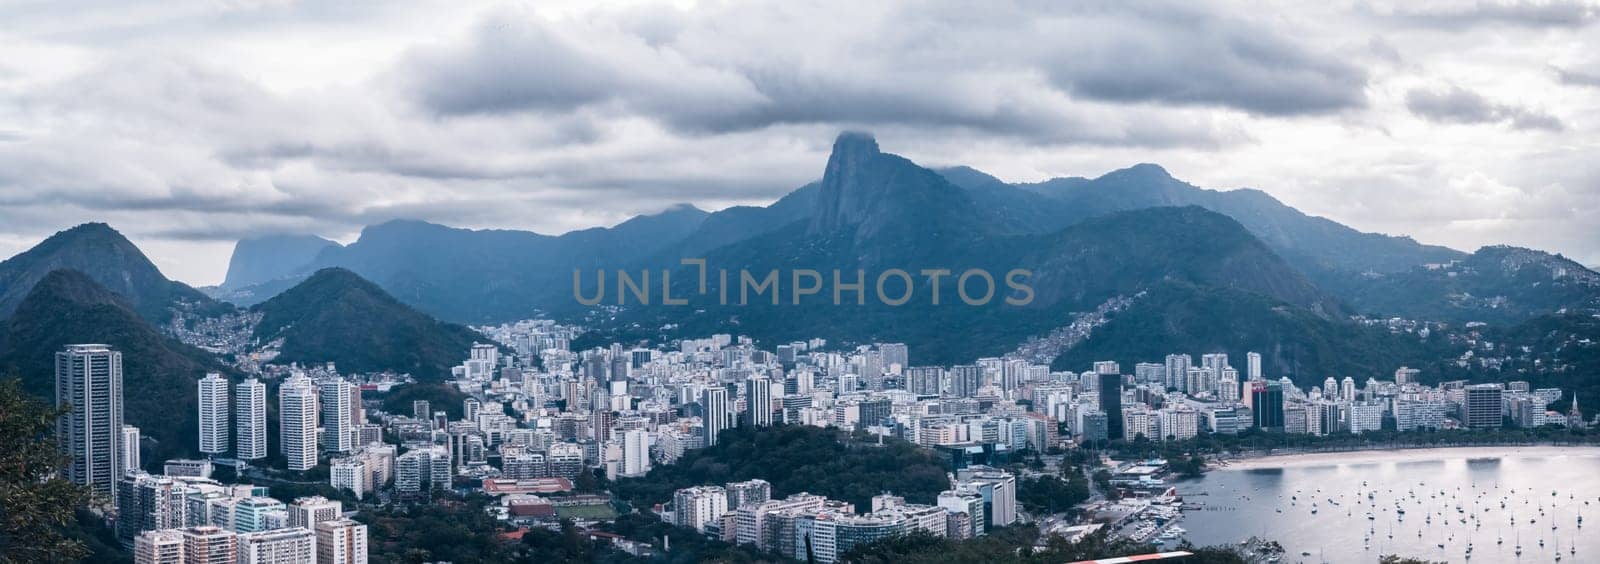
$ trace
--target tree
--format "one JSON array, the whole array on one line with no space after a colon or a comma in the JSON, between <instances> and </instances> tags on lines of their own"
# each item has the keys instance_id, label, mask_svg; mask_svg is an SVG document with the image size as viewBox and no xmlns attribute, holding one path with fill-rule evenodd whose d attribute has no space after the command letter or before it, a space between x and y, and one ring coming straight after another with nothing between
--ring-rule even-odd
<instances>
[{"instance_id":1,"label":"tree","mask_svg":"<svg viewBox=\"0 0 1600 564\"><path fill-rule=\"evenodd\" d=\"M75 561L88 555L84 545L64 534L63 529L74 523L74 510L89 501L90 490L55 476L67 461L50 437L55 421L67 411L53 409L26 396L16 379L0 380L0 563L59 561Z\"/></svg>"}]
</instances>

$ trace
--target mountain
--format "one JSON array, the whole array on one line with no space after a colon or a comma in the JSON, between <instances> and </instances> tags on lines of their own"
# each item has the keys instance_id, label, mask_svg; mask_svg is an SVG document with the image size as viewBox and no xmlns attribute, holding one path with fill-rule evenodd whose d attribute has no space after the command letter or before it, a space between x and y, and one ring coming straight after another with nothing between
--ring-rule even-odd
<instances>
[{"instance_id":1,"label":"mountain","mask_svg":"<svg viewBox=\"0 0 1600 564\"><path fill-rule=\"evenodd\" d=\"M1456 351L1443 336L1429 340L1391 334L1386 330L1318 316L1253 293L1175 282L1163 282L1098 328L1086 340L1055 359L1053 369L1070 371L1085 370L1095 361L1112 360L1128 364L1158 360L1174 352L1206 353L1222 352L1241 359L1248 352L1262 353L1269 380L1288 375L1300 385L1314 386L1329 374L1384 374L1399 366L1427 367Z\"/></svg>"},{"instance_id":2,"label":"mountain","mask_svg":"<svg viewBox=\"0 0 1600 564\"><path fill-rule=\"evenodd\" d=\"M632 306L619 317L620 335L649 333L645 328L675 325L680 336L735 328L741 333L776 342L820 335L847 342L905 341L920 362L960 362L1008 351L1024 339L1063 325L1073 312L1088 311L1113 298L1132 296L1169 280L1250 294L1319 318L1341 316L1341 307L1231 218L1198 207L1137 209L1088 219L1048 234L1030 233L999 221L995 210L978 207L973 196L935 172L878 149L876 143L859 134L846 134L836 143L809 219L709 252L707 267L717 273L727 270L729 303L721 303L723 281L713 273L707 294L700 294L698 272L686 268L672 277L674 296L695 298L688 307L657 304ZM860 270L869 299L833 304L829 289L796 305L790 276L798 270L816 270L827 283L836 271L849 283ZM937 287L925 276L912 277L913 300L899 306L877 300L875 280L893 268L912 273L935 268L949 269L953 274ZM962 303L956 278L971 268L987 272L996 282L994 298L979 307ZM746 286L738 277L747 271L757 280L778 271L779 305L745 306L738 303ZM1002 280L1013 268L1030 270L1031 303L1011 306L1003 298L1022 299L1022 291L1009 289ZM898 277L888 286L896 296L906 287ZM770 292L757 299L772 300Z\"/></svg>"},{"instance_id":3,"label":"mountain","mask_svg":"<svg viewBox=\"0 0 1600 564\"><path fill-rule=\"evenodd\" d=\"M35 284L0 330L0 374L21 375L26 389L39 396L54 401L54 354L68 344L104 343L123 353L124 422L138 427L152 441L145 443L147 461L159 461L192 454L197 445L197 393L195 381L207 372L230 373L205 352L168 338L135 311L124 297L105 288L83 272L62 269L51 271Z\"/></svg>"},{"instance_id":4,"label":"mountain","mask_svg":"<svg viewBox=\"0 0 1600 564\"><path fill-rule=\"evenodd\" d=\"M212 299L184 284L168 280L140 250L117 231L102 223L86 223L55 234L28 250L0 263L0 320L12 314L39 281L57 269L77 270L121 297L127 306L148 320L159 322L169 319L171 306L179 302L187 302L203 310L218 306Z\"/></svg>"},{"instance_id":5,"label":"mountain","mask_svg":"<svg viewBox=\"0 0 1600 564\"><path fill-rule=\"evenodd\" d=\"M976 192L1005 185L1046 196L1055 202L1049 210L1059 221L1072 222L1107 213L1150 207L1194 205L1231 216L1273 248L1278 254L1319 281L1324 273L1399 272L1424 264L1446 262L1465 255L1449 248L1421 244L1409 238L1361 232L1327 219L1304 214L1261 191L1250 189L1219 191L1200 188L1172 177L1163 167L1146 163L1115 171L1094 179L1074 177L1052 179L1037 183L1009 185L979 171L964 167L941 170L951 181Z\"/></svg>"},{"instance_id":6,"label":"mountain","mask_svg":"<svg viewBox=\"0 0 1600 564\"><path fill-rule=\"evenodd\" d=\"M1369 274L1353 281L1342 291L1356 310L1375 314L1458 322L1479 321L1507 325L1529 320L1538 316L1566 312L1600 312L1600 274L1564 257L1529 249L1506 246L1488 246L1460 260L1388 274Z\"/></svg>"},{"instance_id":7,"label":"mountain","mask_svg":"<svg viewBox=\"0 0 1600 564\"><path fill-rule=\"evenodd\" d=\"M474 342L490 342L477 332L462 326L438 321L403 304L374 284L347 270L328 267L318 271L296 286L252 308L263 315L254 335L264 343L282 338L278 362L333 362L343 372L368 372L389 370L411 374L420 380L436 382L448 378L452 367L459 364Z\"/></svg>"},{"instance_id":8,"label":"mountain","mask_svg":"<svg viewBox=\"0 0 1600 564\"><path fill-rule=\"evenodd\" d=\"M595 265L610 267L633 264L683 240L707 218L707 212L683 204L656 214L636 217L611 228L593 228L555 236L515 230L466 230L413 220L396 220L365 228L356 242L344 247L328 247L293 276L242 288L225 296L240 305L251 305L272 297L312 273L323 268L344 268L376 283L391 294L427 313L460 322L483 322L527 318L570 288L570 269Z\"/></svg>"},{"instance_id":9,"label":"mountain","mask_svg":"<svg viewBox=\"0 0 1600 564\"><path fill-rule=\"evenodd\" d=\"M219 286L223 289L234 289L267 282L293 275L310 263L326 248L341 246L337 243L314 235L272 235L242 240L237 242L230 258L228 270L224 282Z\"/></svg>"},{"instance_id":10,"label":"mountain","mask_svg":"<svg viewBox=\"0 0 1600 564\"><path fill-rule=\"evenodd\" d=\"M233 290L221 296L237 304L253 304L277 294L319 268L336 267L352 270L408 304L442 319L466 323L498 322L535 316L576 317L590 313L572 298L572 272L678 268L683 258L707 258L720 254L722 261L780 257L814 264L899 267L934 265L980 246L1005 240L996 257L1013 257L1016 246L1040 243L1015 237L1045 237L1101 217L1152 208L1196 206L1231 218L1320 292L1321 314L1353 312L1453 320L1463 313L1449 303L1463 294L1416 271L1469 258L1465 253L1401 237L1361 232L1325 218L1307 215L1256 189L1208 190L1176 179L1157 164L1140 164L1093 178L1058 178L1036 183L1009 183L967 166L932 170L881 150L871 135L851 132L838 136L821 180L801 187L768 207L742 206L709 213L685 205L608 228L589 229L556 236L509 230L466 230L404 219L366 228L354 245L326 248L294 275ZM1550 304L1522 308L1488 308L1512 322L1538 312L1583 305L1583 295L1558 294ZM1406 301L1394 299L1433 287L1443 293ZM1490 288L1468 289L1472 296L1497 296ZM1395 287L1414 281L1425 286L1396 292Z\"/></svg>"},{"instance_id":11,"label":"mountain","mask_svg":"<svg viewBox=\"0 0 1600 564\"><path fill-rule=\"evenodd\" d=\"M814 182L793 191L769 206L735 206L709 214L703 222L668 254L691 258L703 257L706 252L726 245L765 234L809 217L820 189L820 183Z\"/></svg>"}]
</instances>

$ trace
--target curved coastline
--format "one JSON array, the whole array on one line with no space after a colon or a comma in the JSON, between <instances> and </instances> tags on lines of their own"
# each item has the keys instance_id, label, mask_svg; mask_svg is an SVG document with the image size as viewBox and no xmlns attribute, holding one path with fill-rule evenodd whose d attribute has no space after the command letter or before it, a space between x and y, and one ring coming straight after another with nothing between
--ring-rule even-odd
<instances>
[{"instance_id":1,"label":"curved coastline","mask_svg":"<svg viewBox=\"0 0 1600 564\"><path fill-rule=\"evenodd\" d=\"M1335 465L1340 464L1363 464L1433 460L1478 459L1512 457L1600 457L1600 446L1587 445L1525 444L1494 446L1485 445L1471 446L1408 446L1326 451L1280 451L1269 453L1245 453L1236 457L1212 461L1209 471L1241 470Z\"/></svg>"}]
</instances>

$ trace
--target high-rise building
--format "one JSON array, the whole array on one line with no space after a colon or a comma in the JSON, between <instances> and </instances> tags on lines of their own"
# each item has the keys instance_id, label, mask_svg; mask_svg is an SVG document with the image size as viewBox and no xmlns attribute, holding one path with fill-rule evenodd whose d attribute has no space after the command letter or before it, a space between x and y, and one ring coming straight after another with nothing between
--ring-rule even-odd
<instances>
[{"instance_id":1,"label":"high-rise building","mask_svg":"<svg viewBox=\"0 0 1600 564\"><path fill-rule=\"evenodd\" d=\"M408 451L395 459L395 486L397 491L403 494L418 494L436 489L443 490L452 487L451 457L447 448L439 446L428 448L421 448Z\"/></svg>"},{"instance_id":2,"label":"high-rise building","mask_svg":"<svg viewBox=\"0 0 1600 564\"><path fill-rule=\"evenodd\" d=\"M229 435L229 382L219 374L211 373L198 381L199 443L199 451L206 454L215 455L227 452Z\"/></svg>"},{"instance_id":3,"label":"high-rise building","mask_svg":"<svg viewBox=\"0 0 1600 564\"><path fill-rule=\"evenodd\" d=\"M892 366L897 365L903 370L908 367L909 359L908 348L906 344L900 343L885 343L879 345L882 358L882 364L885 370L889 370Z\"/></svg>"},{"instance_id":4,"label":"high-rise building","mask_svg":"<svg viewBox=\"0 0 1600 564\"><path fill-rule=\"evenodd\" d=\"M288 526L303 528L311 530L320 522L337 519L341 516L342 508L342 503L336 500L332 500L319 496L300 497L288 506Z\"/></svg>"},{"instance_id":5,"label":"high-rise building","mask_svg":"<svg viewBox=\"0 0 1600 564\"><path fill-rule=\"evenodd\" d=\"M943 390L944 371L942 367L912 367L906 370L906 390L920 396L939 396Z\"/></svg>"},{"instance_id":6,"label":"high-rise building","mask_svg":"<svg viewBox=\"0 0 1600 564\"><path fill-rule=\"evenodd\" d=\"M103 344L74 344L55 354L56 407L72 409L57 421L56 434L58 445L70 459L63 472L63 477L78 485L88 486L94 493L115 504L118 487L117 482L123 471L122 453L123 419L122 354Z\"/></svg>"},{"instance_id":7,"label":"high-rise building","mask_svg":"<svg viewBox=\"0 0 1600 564\"><path fill-rule=\"evenodd\" d=\"M334 460L330 465L330 486L338 490L348 490L354 493L357 499L362 499L364 495L372 490L371 472L366 465L366 461L359 457L350 457Z\"/></svg>"},{"instance_id":8,"label":"high-rise building","mask_svg":"<svg viewBox=\"0 0 1600 564\"><path fill-rule=\"evenodd\" d=\"M1216 377L1220 378L1225 370L1230 367L1227 353L1211 353L1202 355L1201 359L1203 368L1211 370Z\"/></svg>"},{"instance_id":9,"label":"high-rise building","mask_svg":"<svg viewBox=\"0 0 1600 564\"><path fill-rule=\"evenodd\" d=\"M676 490L673 503L675 524L681 527L692 528L704 532L708 524L715 522L728 510L728 501L725 489L717 486L700 486Z\"/></svg>"},{"instance_id":10,"label":"high-rise building","mask_svg":"<svg viewBox=\"0 0 1600 564\"><path fill-rule=\"evenodd\" d=\"M1502 425L1503 399L1503 390L1499 384L1478 384L1466 386L1464 390L1464 424L1470 428L1497 428Z\"/></svg>"},{"instance_id":11,"label":"high-rise building","mask_svg":"<svg viewBox=\"0 0 1600 564\"><path fill-rule=\"evenodd\" d=\"M1382 421L1385 410L1385 405L1378 402L1356 402L1346 405L1346 424L1350 432L1357 434L1382 430Z\"/></svg>"},{"instance_id":12,"label":"high-rise building","mask_svg":"<svg viewBox=\"0 0 1600 564\"><path fill-rule=\"evenodd\" d=\"M267 457L266 386L255 378L249 378L242 381L235 389L235 421L236 431L235 456L242 460L258 460Z\"/></svg>"},{"instance_id":13,"label":"high-rise building","mask_svg":"<svg viewBox=\"0 0 1600 564\"><path fill-rule=\"evenodd\" d=\"M1081 441L1090 442L1109 440L1109 416L1101 410L1086 407L1079 409L1076 424L1073 429Z\"/></svg>"},{"instance_id":14,"label":"high-rise building","mask_svg":"<svg viewBox=\"0 0 1600 564\"><path fill-rule=\"evenodd\" d=\"M745 482L736 482L727 484L726 490L728 510L732 511L742 508L755 506L771 500L771 486L769 482L759 479L753 479Z\"/></svg>"},{"instance_id":15,"label":"high-rise building","mask_svg":"<svg viewBox=\"0 0 1600 564\"><path fill-rule=\"evenodd\" d=\"M753 376L746 380L747 406L747 414L752 425L758 427L770 426L772 422L772 384L768 378L761 376Z\"/></svg>"},{"instance_id":16,"label":"high-rise building","mask_svg":"<svg viewBox=\"0 0 1600 564\"><path fill-rule=\"evenodd\" d=\"M413 410L413 415L416 419L425 420L429 418L431 414L431 408L428 400L413 400L412 404Z\"/></svg>"},{"instance_id":17,"label":"high-rise building","mask_svg":"<svg viewBox=\"0 0 1600 564\"><path fill-rule=\"evenodd\" d=\"M237 536L238 564L300 564L317 562L315 533L309 529L294 527L241 534Z\"/></svg>"},{"instance_id":18,"label":"high-rise building","mask_svg":"<svg viewBox=\"0 0 1600 564\"><path fill-rule=\"evenodd\" d=\"M368 564L368 533L367 526L349 519L336 519L318 523L315 528L317 557L315 561L319 564Z\"/></svg>"},{"instance_id":19,"label":"high-rise building","mask_svg":"<svg viewBox=\"0 0 1600 564\"><path fill-rule=\"evenodd\" d=\"M1161 439L1183 440L1195 437L1198 433L1199 425L1199 413L1191 409L1183 407L1161 409L1158 416L1158 425Z\"/></svg>"},{"instance_id":20,"label":"high-rise building","mask_svg":"<svg viewBox=\"0 0 1600 564\"><path fill-rule=\"evenodd\" d=\"M1341 381L1339 391L1339 399L1346 402L1352 402L1356 400L1357 391L1355 381L1352 377L1347 376Z\"/></svg>"},{"instance_id":21,"label":"high-rise building","mask_svg":"<svg viewBox=\"0 0 1600 564\"><path fill-rule=\"evenodd\" d=\"M142 472L132 472L124 475L118 480L116 535L124 547L135 547L136 537L143 531L177 528L188 524L186 498L188 493L183 484L167 476L155 476Z\"/></svg>"},{"instance_id":22,"label":"high-rise building","mask_svg":"<svg viewBox=\"0 0 1600 564\"><path fill-rule=\"evenodd\" d=\"M1259 381L1263 379L1262 366L1262 358L1261 354L1254 352L1247 352L1247 379L1250 381Z\"/></svg>"},{"instance_id":23,"label":"high-rise building","mask_svg":"<svg viewBox=\"0 0 1600 564\"><path fill-rule=\"evenodd\" d=\"M213 526L197 526L178 530L183 539L183 564L238 564L238 548L237 535L233 532Z\"/></svg>"},{"instance_id":24,"label":"high-rise building","mask_svg":"<svg viewBox=\"0 0 1600 564\"><path fill-rule=\"evenodd\" d=\"M302 375L292 375L279 388L280 449L286 458L288 470L303 471L314 468L317 464L317 396L316 389L310 380Z\"/></svg>"},{"instance_id":25,"label":"high-rise building","mask_svg":"<svg viewBox=\"0 0 1600 564\"><path fill-rule=\"evenodd\" d=\"M184 537L177 529L144 531L136 537L133 546L134 560L135 564L184 564Z\"/></svg>"},{"instance_id":26,"label":"high-rise building","mask_svg":"<svg viewBox=\"0 0 1600 564\"><path fill-rule=\"evenodd\" d=\"M119 443L120 451L121 468L124 473L141 468L142 460L140 448L141 433L139 427L123 424L122 429L122 435Z\"/></svg>"},{"instance_id":27,"label":"high-rise building","mask_svg":"<svg viewBox=\"0 0 1600 564\"><path fill-rule=\"evenodd\" d=\"M232 528L235 532L243 533L263 531L284 527L287 523L287 506L282 502L273 498L262 496L254 496L238 500L235 504Z\"/></svg>"},{"instance_id":28,"label":"high-rise building","mask_svg":"<svg viewBox=\"0 0 1600 564\"><path fill-rule=\"evenodd\" d=\"M718 386L705 388L701 395L701 402L704 415L703 420L706 447L713 446L717 443L720 432L730 427L729 421L730 417L726 389Z\"/></svg>"},{"instance_id":29,"label":"high-rise building","mask_svg":"<svg viewBox=\"0 0 1600 564\"><path fill-rule=\"evenodd\" d=\"M972 466L958 471L958 489L966 487L983 495L987 515L986 528L990 529L1010 525L1017 520L1016 479L1014 475L1005 471L983 466Z\"/></svg>"},{"instance_id":30,"label":"high-rise building","mask_svg":"<svg viewBox=\"0 0 1600 564\"><path fill-rule=\"evenodd\" d=\"M1188 392L1188 375L1193 362L1188 354L1170 354L1165 358L1166 374L1166 388L1181 391Z\"/></svg>"},{"instance_id":31,"label":"high-rise building","mask_svg":"<svg viewBox=\"0 0 1600 564\"><path fill-rule=\"evenodd\" d=\"M651 465L649 443L649 433L644 429L633 429L626 431L623 435L623 446L622 475L632 477L645 475L650 471Z\"/></svg>"},{"instance_id":32,"label":"high-rise building","mask_svg":"<svg viewBox=\"0 0 1600 564\"><path fill-rule=\"evenodd\" d=\"M982 384L983 376L983 367L975 365L958 365L950 368L949 373L951 395L955 397L973 397Z\"/></svg>"},{"instance_id":33,"label":"high-rise building","mask_svg":"<svg viewBox=\"0 0 1600 564\"><path fill-rule=\"evenodd\" d=\"M1113 439L1132 439L1124 436L1124 424L1121 404L1123 379L1121 375L1116 373L1099 373L1098 378L1099 409L1106 415L1108 438Z\"/></svg>"},{"instance_id":34,"label":"high-rise building","mask_svg":"<svg viewBox=\"0 0 1600 564\"><path fill-rule=\"evenodd\" d=\"M610 409L609 395L598 391L591 397L590 421L591 437L597 443L603 443L611 440L612 420L612 413Z\"/></svg>"},{"instance_id":35,"label":"high-rise building","mask_svg":"<svg viewBox=\"0 0 1600 564\"><path fill-rule=\"evenodd\" d=\"M354 449L356 437L356 429L351 423L351 384L343 379L335 377L322 381L319 386L323 431L323 451L341 453L349 452Z\"/></svg>"},{"instance_id":36,"label":"high-rise building","mask_svg":"<svg viewBox=\"0 0 1600 564\"><path fill-rule=\"evenodd\" d=\"M1395 371L1394 375L1396 384L1403 385L1415 382L1417 376L1421 371L1416 369L1403 366Z\"/></svg>"},{"instance_id":37,"label":"high-rise building","mask_svg":"<svg viewBox=\"0 0 1600 564\"><path fill-rule=\"evenodd\" d=\"M1252 401L1251 406L1255 426L1264 431L1283 431L1285 426L1283 389L1278 382L1252 381L1251 386Z\"/></svg>"}]
</instances>

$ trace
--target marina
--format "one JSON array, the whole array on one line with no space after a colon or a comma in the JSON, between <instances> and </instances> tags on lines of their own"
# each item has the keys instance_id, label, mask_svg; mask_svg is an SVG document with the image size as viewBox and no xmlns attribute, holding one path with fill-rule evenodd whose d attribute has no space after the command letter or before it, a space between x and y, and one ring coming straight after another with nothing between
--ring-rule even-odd
<instances>
[{"instance_id":1,"label":"marina","mask_svg":"<svg viewBox=\"0 0 1600 564\"><path fill-rule=\"evenodd\" d=\"M1592 478L1600 472L1600 448L1533 447L1505 449L1445 449L1299 456L1259 459L1215 470L1200 478L1176 484L1187 503L1183 537L1198 545L1235 544L1253 536L1274 540L1286 547L1286 562L1344 562L1373 561L1385 554L1454 562L1594 561L1600 557L1600 535L1593 534L1593 518L1600 513L1600 484ZM1584 529L1586 516L1591 530Z\"/></svg>"}]
</instances>

